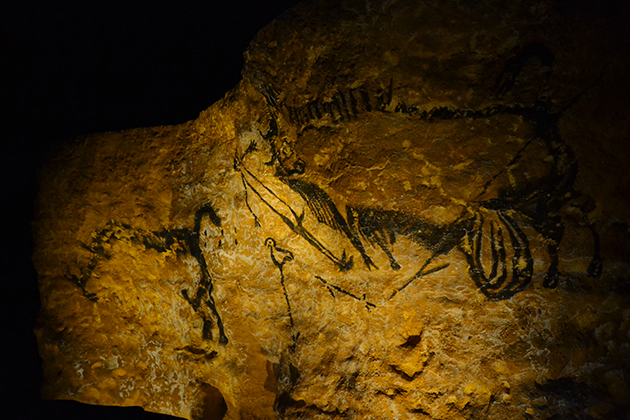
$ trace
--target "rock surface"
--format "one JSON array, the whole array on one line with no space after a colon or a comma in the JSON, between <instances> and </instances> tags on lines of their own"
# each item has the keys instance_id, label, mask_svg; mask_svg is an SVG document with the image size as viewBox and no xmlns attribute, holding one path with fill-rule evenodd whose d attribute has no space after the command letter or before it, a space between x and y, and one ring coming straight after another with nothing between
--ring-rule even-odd
<instances>
[{"instance_id":1,"label":"rock surface","mask_svg":"<svg viewBox=\"0 0 630 420\"><path fill-rule=\"evenodd\" d=\"M625 418L630 399L629 208L630 125L628 44L620 29L585 5L568 8L563 2L403 1L318 1L302 4L264 29L248 48L242 82L197 119L186 124L88 136L55 157L44 172L34 229L42 308L36 333L44 366L44 397L108 405L139 405L148 410L190 419L301 418L395 419Z\"/></svg>"}]
</instances>

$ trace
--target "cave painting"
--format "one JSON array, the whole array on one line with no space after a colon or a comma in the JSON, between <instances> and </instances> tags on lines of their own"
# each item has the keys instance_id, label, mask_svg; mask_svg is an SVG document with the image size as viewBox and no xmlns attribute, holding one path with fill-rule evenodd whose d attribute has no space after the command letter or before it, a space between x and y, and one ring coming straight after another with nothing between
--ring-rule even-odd
<instances>
[{"instance_id":1,"label":"cave painting","mask_svg":"<svg viewBox=\"0 0 630 420\"><path fill-rule=\"evenodd\" d=\"M563 238L567 208L572 210L572 222L591 232L594 248L588 275L596 278L602 270L598 233L587 216L594 208L593 200L574 189L579 164L573 152L560 136L557 124L562 115L589 87L574 98L569 97L561 111L551 112L547 103L537 98L533 103L509 105L499 102L512 88L517 77L533 59L552 69L554 57L542 44L532 44L523 48L508 61L495 85L497 104L477 109L458 109L451 107L437 107L420 112L417 106L397 102L392 113L407 115L411 130L416 123L425 128L455 122L464 128L474 129L475 124L502 118L525 127L527 134L493 175L469 188L473 192L447 222L428 220L411 212L352 202L336 203L329 190L312 179L307 157L300 154L300 143L282 131L282 127L300 127L303 141L308 143L308 127L325 118L340 123L361 119L366 113L391 113L395 82L393 78L376 93L360 87L337 92L330 101L313 101L301 110L282 105L271 86L263 91L267 104L264 128L261 123L257 136L242 139L234 152L233 171L243 186L245 210L252 223L247 228L256 231L274 218L300 238L323 259L336 266L340 276L351 271L386 272L390 277L403 269L396 250L401 238L429 252L428 257L412 260L411 275L399 276L386 300L391 300L401 293L412 293L408 287L449 267L451 254L456 250L465 257L469 276L481 293L491 300L509 299L529 286L534 272L534 260L525 228L542 236L549 260L543 284L547 288L556 288L559 282L558 250ZM219 343L229 343L218 306L213 296L213 276L203 250L209 246L221 246L221 240L215 244L206 243L207 231L201 226L204 220L223 234L221 210L209 203L196 210L191 228L150 231L115 222L94 233L92 243L82 245L90 254L89 263L75 274L68 273L66 277L81 288L86 298L98 302L98 296L85 288L101 260L111 258L104 246L122 239L143 248L194 258L198 280L190 289L181 289L181 295L203 319L202 337L211 340L216 325ZM285 303L294 348L301 336L295 325L292 299L287 289L284 266L302 257L272 237L261 236L267 256L276 267ZM335 299L345 297L362 303L368 312L380 306L367 290L354 290L338 285L335 279L315 272L311 276ZM514 180L515 172L532 170L536 175L525 180ZM534 161L527 156L543 156L542 170L528 167ZM346 148L360 154L364 144L349 144ZM376 263L377 255L386 256L386 264ZM319 235L324 226L335 235ZM419 199L415 206L421 208L424 204Z\"/></svg>"},{"instance_id":2,"label":"cave painting","mask_svg":"<svg viewBox=\"0 0 630 420\"><path fill-rule=\"evenodd\" d=\"M42 305L35 332L43 362L45 398L71 399L90 404L132 406L189 419L208 418L214 410L225 419L522 418L618 418L628 412L629 313L628 309L629 213L627 89L623 90L630 63L616 32L588 9L543 0L537 3L477 1L409 1L343 2L320 0L300 5L261 31L246 50L241 83L193 120L181 124L90 135L56 155L42 173L34 227L34 264L38 272Z\"/></svg>"}]
</instances>

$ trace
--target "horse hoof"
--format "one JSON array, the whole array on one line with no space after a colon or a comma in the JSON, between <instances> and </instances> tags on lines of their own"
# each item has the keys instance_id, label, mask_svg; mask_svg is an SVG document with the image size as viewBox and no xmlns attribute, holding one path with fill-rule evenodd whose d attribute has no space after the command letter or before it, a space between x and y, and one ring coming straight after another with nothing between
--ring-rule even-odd
<instances>
[{"instance_id":1,"label":"horse hoof","mask_svg":"<svg viewBox=\"0 0 630 420\"><path fill-rule=\"evenodd\" d=\"M554 289L558 286L559 280L559 276L557 272L558 271L548 271L545 278L543 285L547 288Z\"/></svg>"},{"instance_id":2,"label":"horse hoof","mask_svg":"<svg viewBox=\"0 0 630 420\"><path fill-rule=\"evenodd\" d=\"M598 277L601 275L603 266L601 259L593 259L587 270L587 274L591 277Z\"/></svg>"}]
</instances>

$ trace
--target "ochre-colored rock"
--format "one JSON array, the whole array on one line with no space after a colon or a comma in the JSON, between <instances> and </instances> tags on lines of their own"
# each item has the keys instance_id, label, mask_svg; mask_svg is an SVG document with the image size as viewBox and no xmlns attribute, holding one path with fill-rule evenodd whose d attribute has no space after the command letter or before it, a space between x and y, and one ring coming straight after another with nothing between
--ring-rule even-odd
<instances>
[{"instance_id":1,"label":"ochre-colored rock","mask_svg":"<svg viewBox=\"0 0 630 420\"><path fill-rule=\"evenodd\" d=\"M42 308L36 333L44 363L44 396L93 404L130 405L190 419L212 418L417 419L624 418L630 399L629 206L630 124L627 41L616 27L586 6L568 7L562 2L429 1L314 1L298 7L264 29L248 47L242 83L190 123L87 136L57 156L43 173L35 230Z\"/></svg>"}]
</instances>

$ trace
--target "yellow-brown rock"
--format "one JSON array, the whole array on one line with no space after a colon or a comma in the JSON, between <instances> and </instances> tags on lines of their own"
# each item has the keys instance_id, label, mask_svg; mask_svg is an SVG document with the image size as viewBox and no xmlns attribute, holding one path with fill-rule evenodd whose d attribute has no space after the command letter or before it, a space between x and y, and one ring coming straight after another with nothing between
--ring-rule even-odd
<instances>
[{"instance_id":1,"label":"yellow-brown rock","mask_svg":"<svg viewBox=\"0 0 630 420\"><path fill-rule=\"evenodd\" d=\"M196 119L186 124L88 136L52 159L42 178L35 233L42 306L37 335L44 364L44 397L108 405L139 405L148 410L191 419L211 418L416 419L624 418L630 400L629 207L630 121L627 42L616 27L583 5L570 8L561 2L403 1L315 1L299 6L264 29L248 48L242 82Z\"/></svg>"}]
</instances>

